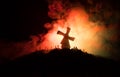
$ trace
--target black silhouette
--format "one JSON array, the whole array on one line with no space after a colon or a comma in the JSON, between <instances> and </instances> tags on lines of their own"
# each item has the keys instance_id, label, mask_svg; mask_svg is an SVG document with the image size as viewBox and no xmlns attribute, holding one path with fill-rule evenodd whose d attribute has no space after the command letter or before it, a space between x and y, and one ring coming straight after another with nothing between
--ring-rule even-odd
<instances>
[{"instance_id":1,"label":"black silhouette","mask_svg":"<svg viewBox=\"0 0 120 77\"><path fill-rule=\"evenodd\" d=\"M56 33L64 36L61 42L62 46L62 50L64 48L66 48L70 49L69 39L70 40L74 41L75 38L74 37L70 37L69 35L70 29L68 26L67 29L66 33L64 33L60 31L59 31Z\"/></svg>"},{"instance_id":2,"label":"black silhouette","mask_svg":"<svg viewBox=\"0 0 120 77\"><path fill-rule=\"evenodd\" d=\"M91 55L92 54L84 53L83 51L76 49L55 49L46 54L41 51L38 51L28 55L26 55L13 61L12 61L0 66L0 72L1 70L0 77L12 76L13 77L20 77L24 76L33 77L120 77L119 70L120 72L119 64L118 62L108 59Z\"/></svg>"}]
</instances>

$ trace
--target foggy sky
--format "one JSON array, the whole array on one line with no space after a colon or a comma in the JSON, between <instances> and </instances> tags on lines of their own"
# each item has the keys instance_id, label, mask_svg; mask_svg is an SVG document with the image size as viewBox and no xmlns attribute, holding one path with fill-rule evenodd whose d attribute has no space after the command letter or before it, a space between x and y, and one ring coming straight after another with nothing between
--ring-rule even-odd
<instances>
[{"instance_id":1,"label":"foggy sky","mask_svg":"<svg viewBox=\"0 0 120 77\"><path fill-rule=\"evenodd\" d=\"M27 38L28 38L29 35L34 34L32 35L37 34L43 32L45 32L43 26L46 22L50 22L52 21L50 17L48 15L48 1L51 1L49 0L38 0L30 1L18 0L16 1L3 1L2 4L2 21L0 29L1 29L0 36L1 38L13 40L23 40ZM94 22L101 21L107 26L109 26L111 24L118 24L120 18L119 13L119 9L120 9L118 0L71 0L69 1L72 2L73 7L78 5L76 4L80 2L82 6L86 9L86 12L88 12L90 16L90 20ZM68 5L67 5L64 7L68 7ZM65 2L67 1L62 0ZM110 13L107 15L105 14ZM97 22L100 24L102 23Z\"/></svg>"},{"instance_id":2,"label":"foggy sky","mask_svg":"<svg viewBox=\"0 0 120 77\"><path fill-rule=\"evenodd\" d=\"M20 43L20 45L18 45L18 51L16 47L17 54L24 50L19 50L20 47L25 47L22 45L28 45L28 42L27 44L22 41L26 41L24 42L31 40L30 37L32 35L37 35L42 33L46 33L48 32L47 29L44 28L44 24L46 23L50 23L54 20L57 20L57 18L52 18L49 16L48 15L48 5L51 0L40 0L26 1L19 0L15 1L6 1L2 2L2 14L0 30L0 38L1 42L0 43L1 51L0 53L6 52L10 49L9 48L11 49L7 54L11 54L14 53L14 55L16 55L12 50L13 47L14 49L14 41L16 45L16 41ZM98 24L100 25L98 26L105 26L107 31L107 33L106 33L108 36L102 36L100 35L104 42L104 43L108 45L108 49L109 51L109 48L113 48L110 51L111 54L115 54L116 58L118 58L120 57L119 53L120 54L120 25L119 21L120 19L120 8L118 0L70 0L66 0L66 2L70 2L65 4L64 5L65 9L69 9L73 7L79 7L78 5L80 4L85 10L89 16L89 20ZM114 36L110 37L109 37L109 33L113 33ZM59 0L64 2L65 0ZM10 55L11 56L6 56L8 57L12 56ZM111 38L109 39L107 38ZM29 43L31 43L30 41ZM34 50L33 48L32 50ZM11 42L13 43L10 43ZM6 49L8 50L5 50Z\"/></svg>"}]
</instances>

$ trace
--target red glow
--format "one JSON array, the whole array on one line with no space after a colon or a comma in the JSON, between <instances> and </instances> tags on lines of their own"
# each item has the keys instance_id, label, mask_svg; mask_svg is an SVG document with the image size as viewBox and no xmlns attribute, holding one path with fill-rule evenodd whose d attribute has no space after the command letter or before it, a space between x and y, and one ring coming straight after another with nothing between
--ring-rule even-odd
<instances>
[{"instance_id":1,"label":"red glow","mask_svg":"<svg viewBox=\"0 0 120 77\"><path fill-rule=\"evenodd\" d=\"M92 54L97 53L92 49L95 49L96 47L96 49L100 47L101 43L100 45L100 40L97 35L96 33L102 30L103 28L104 30L104 28L97 26L95 26L96 24L89 21L88 18L89 17L85 11L81 8L75 8L73 9L72 9L68 16L66 21L62 20L62 19L52 24L53 28L44 36L45 40L38 46L38 50L45 49L55 49L53 48L57 47L61 48L61 44L60 43L63 37L64 36L57 35L57 31L59 30L65 33L66 31L66 27L68 27L68 25L71 29L70 34L69 32L69 36L75 37L75 40L74 41L70 41L71 48L77 47L78 49L82 49L90 53L94 53Z\"/></svg>"}]
</instances>

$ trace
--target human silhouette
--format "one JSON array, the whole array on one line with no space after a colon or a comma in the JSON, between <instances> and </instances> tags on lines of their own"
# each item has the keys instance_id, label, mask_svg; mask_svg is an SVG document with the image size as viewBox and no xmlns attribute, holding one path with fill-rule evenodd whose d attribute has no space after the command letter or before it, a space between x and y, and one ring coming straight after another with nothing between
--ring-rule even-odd
<instances>
[{"instance_id":1,"label":"human silhouette","mask_svg":"<svg viewBox=\"0 0 120 77\"><path fill-rule=\"evenodd\" d=\"M64 36L61 42L62 46L61 47L62 49L66 48L70 49L70 45L69 40L75 41L74 40L75 38L74 37L70 37L69 34L69 33L71 29L68 27L67 26L67 30L66 33L64 33L60 31L59 31L56 33Z\"/></svg>"}]
</instances>

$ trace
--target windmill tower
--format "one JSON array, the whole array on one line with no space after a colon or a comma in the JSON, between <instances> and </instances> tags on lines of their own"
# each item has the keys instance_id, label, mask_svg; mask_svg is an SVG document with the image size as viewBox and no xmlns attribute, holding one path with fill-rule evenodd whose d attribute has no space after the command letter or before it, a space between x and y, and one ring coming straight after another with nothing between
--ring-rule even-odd
<instances>
[{"instance_id":1,"label":"windmill tower","mask_svg":"<svg viewBox=\"0 0 120 77\"><path fill-rule=\"evenodd\" d=\"M70 29L68 26L67 29L66 33L60 32L62 31L57 31L57 35L58 34L63 36L63 38L61 42L62 47L61 45L62 50L63 49L66 48L70 49L70 45L69 40L74 41L75 38L74 37L70 37L69 35Z\"/></svg>"}]
</instances>

